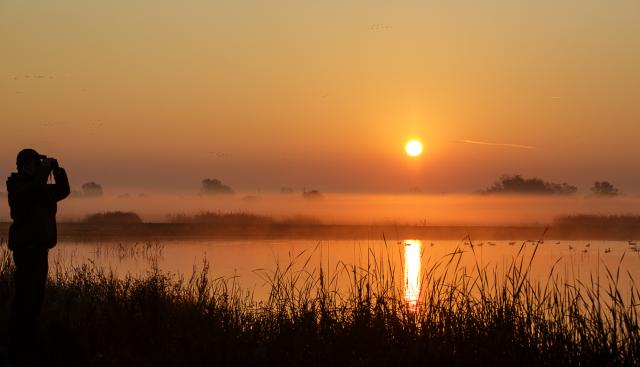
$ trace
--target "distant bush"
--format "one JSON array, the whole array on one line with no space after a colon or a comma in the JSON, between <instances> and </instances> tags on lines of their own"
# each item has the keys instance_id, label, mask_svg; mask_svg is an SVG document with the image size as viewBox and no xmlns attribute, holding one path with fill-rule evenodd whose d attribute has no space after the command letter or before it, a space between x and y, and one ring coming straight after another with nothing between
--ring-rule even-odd
<instances>
[{"instance_id":1,"label":"distant bush","mask_svg":"<svg viewBox=\"0 0 640 367\"><path fill-rule=\"evenodd\" d=\"M104 195L103 190L101 185L94 182L89 182L82 185L82 195L85 197L100 197Z\"/></svg>"},{"instance_id":2,"label":"distant bush","mask_svg":"<svg viewBox=\"0 0 640 367\"><path fill-rule=\"evenodd\" d=\"M606 181L596 181L592 187L591 191L595 196L604 197L611 197L620 195L619 190L613 186L610 182Z\"/></svg>"},{"instance_id":3,"label":"distant bush","mask_svg":"<svg viewBox=\"0 0 640 367\"><path fill-rule=\"evenodd\" d=\"M233 194L234 192L230 186L225 185L218 179L208 179L208 178L201 181L202 186L200 192L201 195L229 194Z\"/></svg>"},{"instance_id":4,"label":"distant bush","mask_svg":"<svg viewBox=\"0 0 640 367\"><path fill-rule=\"evenodd\" d=\"M520 175L502 175L492 186L481 192L485 194L522 194L545 195L570 195L577 192L577 187L566 183L558 183L548 182L538 178L524 178Z\"/></svg>"},{"instance_id":5,"label":"distant bush","mask_svg":"<svg viewBox=\"0 0 640 367\"><path fill-rule=\"evenodd\" d=\"M96 213L85 216L84 223L99 224L133 224L142 223L142 220L139 215L133 212L128 212L117 211L113 212Z\"/></svg>"},{"instance_id":6,"label":"distant bush","mask_svg":"<svg viewBox=\"0 0 640 367\"><path fill-rule=\"evenodd\" d=\"M280 193L283 194L292 194L294 190L292 188L288 187L281 187L280 189Z\"/></svg>"}]
</instances>

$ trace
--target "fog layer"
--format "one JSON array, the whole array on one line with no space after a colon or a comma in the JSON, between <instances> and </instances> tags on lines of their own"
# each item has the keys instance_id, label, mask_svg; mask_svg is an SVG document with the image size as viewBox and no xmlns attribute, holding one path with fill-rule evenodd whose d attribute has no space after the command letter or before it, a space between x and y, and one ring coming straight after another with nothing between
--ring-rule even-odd
<instances>
[{"instance_id":1,"label":"fog layer","mask_svg":"<svg viewBox=\"0 0 640 367\"><path fill-rule=\"evenodd\" d=\"M535 196L428 195L377 195L325 194L320 198L304 198L300 193L251 195L240 194L230 195L206 195L154 193L145 195L108 195L96 198L71 198L59 203L58 221L80 221L89 213L120 210L137 212L145 222L164 222L169 220L168 216L175 214L193 214L201 212L243 212L267 215L279 219L301 216L313 217L327 223L371 224L382 223L393 223L415 225L431 225L538 224L551 222L555 217L577 213L600 214L638 214L640 206L640 196L622 196L614 198ZM9 221L9 209L5 198L0 205L0 221Z\"/></svg>"}]
</instances>

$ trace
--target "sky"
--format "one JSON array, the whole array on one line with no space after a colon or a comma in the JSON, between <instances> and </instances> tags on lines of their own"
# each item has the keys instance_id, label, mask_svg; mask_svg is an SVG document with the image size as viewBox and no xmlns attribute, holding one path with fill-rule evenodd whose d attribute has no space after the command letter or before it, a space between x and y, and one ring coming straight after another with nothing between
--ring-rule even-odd
<instances>
[{"instance_id":1,"label":"sky","mask_svg":"<svg viewBox=\"0 0 640 367\"><path fill-rule=\"evenodd\" d=\"M585 193L595 180L609 180L626 193L640 193L640 4L636 0L604 1L331 1L167 1L163 0L91 1L28 1L0 0L0 173L14 170L16 151L27 146L59 159L68 171L74 188L89 180L101 183L105 188L197 192L202 178L217 178L241 192L270 192L283 186L349 193L398 193L414 187L428 193L469 193L488 186L501 174L515 173L575 184ZM404 155L403 146L412 137L424 142L425 153L416 159Z\"/></svg>"}]
</instances>

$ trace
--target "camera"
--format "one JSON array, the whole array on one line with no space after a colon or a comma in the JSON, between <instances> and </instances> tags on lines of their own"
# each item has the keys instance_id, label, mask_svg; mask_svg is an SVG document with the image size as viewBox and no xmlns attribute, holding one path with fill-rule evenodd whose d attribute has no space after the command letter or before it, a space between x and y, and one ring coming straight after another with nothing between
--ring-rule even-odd
<instances>
[{"instance_id":1,"label":"camera","mask_svg":"<svg viewBox=\"0 0 640 367\"><path fill-rule=\"evenodd\" d=\"M44 167L48 169L55 169L59 167L58 164L57 160L54 158L48 157L44 155L41 155L40 158L43 167Z\"/></svg>"}]
</instances>

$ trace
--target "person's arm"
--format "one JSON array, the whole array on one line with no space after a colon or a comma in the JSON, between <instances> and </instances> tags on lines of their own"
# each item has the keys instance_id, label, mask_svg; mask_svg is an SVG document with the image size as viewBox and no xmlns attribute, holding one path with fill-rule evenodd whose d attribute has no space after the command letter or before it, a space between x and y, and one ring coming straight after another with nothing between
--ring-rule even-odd
<instances>
[{"instance_id":1,"label":"person's arm","mask_svg":"<svg viewBox=\"0 0 640 367\"><path fill-rule=\"evenodd\" d=\"M51 186L53 186L53 197L56 201L60 201L66 198L70 193L70 187L67 175L65 170L61 167L57 167L53 169L53 175L55 180L55 184Z\"/></svg>"}]
</instances>

